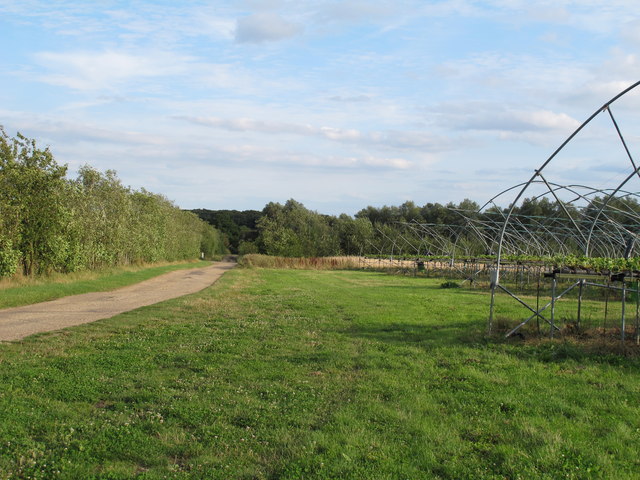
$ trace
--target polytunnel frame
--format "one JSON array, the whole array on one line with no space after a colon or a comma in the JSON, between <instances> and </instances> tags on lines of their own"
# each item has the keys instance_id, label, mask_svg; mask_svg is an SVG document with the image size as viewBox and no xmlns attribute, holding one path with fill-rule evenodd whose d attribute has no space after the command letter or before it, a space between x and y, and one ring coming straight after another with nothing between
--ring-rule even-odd
<instances>
[{"instance_id":1,"label":"polytunnel frame","mask_svg":"<svg viewBox=\"0 0 640 480\"><path fill-rule=\"evenodd\" d=\"M619 189L598 189L578 184L562 185L551 182L546 182L539 181L548 187L552 186L553 188L541 194L531 197L531 200L538 200L553 192L564 191L568 192L576 197L566 204L570 205L577 200L584 200L585 202L592 203L596 195L601 194L608 196L613 196L616 192L625 194L616 198L623 199L629 197L637 197L636 193ZM517 214L512 213L510 218L522 226L523 232L530 233L529 228L520 221L525 220L536 223L537 228L543 230L548 234L557 240L563 236L576 239L577 235L571 237L570 232L578 232L583 241L582 251L586 251L587 239L582 232L577 226L573 218L564 208L568 217L576 228L571 229L567 226L562 226L560 231L554 231L550 229L542 222L537 220L543 218L547 220L567 220L560 217L546 217ZM520 183L501 192L485 203L478 211L486 210L488 205L492 205L499 208L495 201L498 198L508 192L526 184ZM608 218L603 209L599 209L599 216L604 216L610 224L615 225L619 234L622 229L628 234L638 236L630 231L622 224L612 219ZM509 240L506 230L502 237L503 244L508 243L511 249L520 251L526 254L527 252L525 243L515 245L507 242ZM629 213L612 206L611 212L627 214ZM500 209L495 212L503 216L503 220L500 224L502 229L506 215ZM537 243L532 233L532 238L527 239L531 242ZM509 235L515 235L521 232L517 230ZM520 240L524 240L523 235L517 235ZM492 244L497 243L496 238L493 238ZM585 193L580 193L580 190L585 190Z\"/></svg>"},{"instance_id":2,"label":"polytunnel frame","mask_svg":"<svg viewBox=\"0 0 640 480\"><path fill-rule=\"evenodd\" d=\"M618 136L633 167L633 171L605 198L591 224L585 246L585 256L589 256L591 242L595 227L604 210L617 193L636 175L640 176L640 170L634 161L623 135L611 110L611 105L619 99L640 85L639 80L613 97L599 108L572 133L545 161L534 173L530 179L525 183L511 204L501 229L498 244L495 265L491 278L491 293L490 308L487 331L491 335L494 317L496 288L500 288L524 306L533 312L532 316L506 335L511 334L535 316L550 322L541 315L542 310L534 309L527 304L500 284L500 273L502 262L503 245L510 220L519 201L530 186L538 179L547 186L548 190L563 209L578 231L579 229L573 218L566 210L563 203L557 196L554 190L544 176L541 173L561 151L594 119L606 111L609 115ZM552 318L550 331L552 337L555 325ZM553 304L556 298L554 290L551 305L553 313ZM506 190L500 194L512 190L518 186ZM498 195L484 205L491 203ZM624 328L622 334L624 340ZM564 295L566 291L559 295Z\"/></svg>"},{"instance_id":3,"label":"polytunnel frame","mask_svg":"<svg viewBox=\"0 0 640 480\"><path fill-rule=\"evenodd\" d=\"M396 267L407 268L407 262L414 262L416 271L420 270L419 264L423 265L427 262L441 265L434 268L441 268L446 259L447 268L468 276L465 280L473 281L477 274L485 269L485 267L470 274L457 266L456 259L459 253L461 235L470 231L474 232L474 236L487 250L492 237L480 232L473 220L457 209L447 208L458 214L463 222L458 224L422 223L417 221L405 222L395 222L396 225L405 229L404 231L396 231L394 236L387 235L382 227L377 226L375 232L388 242L387 248L379 247L374 241L369 240L366 246L361 249L360 256L360 262L363 267L374 266L375 262L367 260L364 253L366 248L377 251L378 261L378 268L387 267ZM461 253L463 257L471 257L469 251ZM407 238L407 233L415 234L417 237ZM467 260L463 260L463 264L467 265ZM382 257L384 252L385 258L383 263ZM468 213L479 213L475 210ZM474 221L482 225L482 221ZM406 257L414 257L410 261ZM427 257L443 257L430 259Z\"/></svg>"}]
</instances>

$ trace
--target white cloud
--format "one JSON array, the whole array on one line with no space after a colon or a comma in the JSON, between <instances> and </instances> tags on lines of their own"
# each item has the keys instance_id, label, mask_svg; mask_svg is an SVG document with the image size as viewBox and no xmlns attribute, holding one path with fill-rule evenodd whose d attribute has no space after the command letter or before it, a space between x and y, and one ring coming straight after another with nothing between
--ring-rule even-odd
<instances>
[{"instance_id":1,"label":"white cloud","mask_svg":"<svg viewBox=\"0 0 640 480\"><path fill-rule=\"evenodd\" d=\"M535 111L507 112L504 116L503 121L507 122L511 125L510 129L515 130L553 130L570 131L576 128L580 125L579 121L564 113L558 113L546 110L539 110Z\"/></svg>"},{"instance_id":2,"label":"white cloud","mask_svg":"<svg viewBox=\"0 0 640 480\"><path fill-rule=\"evenodd\" d=\"M155 77L176 74L184 71L187 58L181 58L165 53L144 55L109 50L101 52L95 52L83 51L62 53L54 52L42 52L35 54L36 61L49 71L39 78L44 82L77 90L110 90L132 79L148 77Z\"/></svg>"},{"instance_id":3,"label":"white cloud","mask_svg":"<svg viewBox=\"0 0 640 480\"><path fill-rule=\"evenodd\" d=\"M229 64L217 64L209 63L207 64L193 64L190 68L191 76L190 74L189 82L209 88L220 88L253 93L260 91L260 88L265 86L265 81L260 82L255 76L243 69L235 65Z\"/></svg>"},{"instance_id":4,"label":"white cloud","mask_svg":"<svg viewBox=\"0 0 640 480\"><path fill-rule=\"evenodd\" d=\"M621 31L622 38L633 46L637 48L640 43L640 19L635 19L622 24Z\"/></svg>"},{"instance_id":5,"label":"white cloud","mask_svg":"<svg viewBox=\"0 0 640 480\"><path fill-rule=\"evenodd\" d=\"M590 112L587 110L594 110L621 92L640 80L640 57L635 53L629 53L619 48L615 48L609 51L608 57L598 64L594 65L586 71L583 79L575 79L573 89L567 85L563 90L561 97L566 103L581 106L585 115ZM640 107L640 92L637 88L624 97L624 102L620 102L615 105L615 109L622 108L627 109L632 108L636 110Z\"/></svg>"},{"instance_id":6,"label":"white cloud","mask_svg":"<svg viewBox=\"0 0 640 480\"><path fill-rule=\"evenodd\" d=\"M318 132L321 135L330 140L339 141L351 142L356 141L360 141L362 138L362 134L358 130L352 129L347 130L329 127L321 127Z\"/></svg>"},{"instance_id":7,"label":"white cloud","mask_svg":"<svg viewBox=\"0 0 640 480\"><path fill-rule=\"evenodd\" d=\"M244 0L244 3L249 7L253 9L264 10L274 10L279 8L283 6L283 0Z\"/></svg>"},{"instance_id":8,"label":"white cloud","mask_svg":"<svg viewBox=\"0 0 640 480\"><path fill-rule=\"evenodd\" d=\"M559 47L565 47L568 43L566 37L554 31L550 31L543 34L538 38L542 42L558 46Z\"/></svg>"},{"instance_id":9,"label":"white cloud","mask_svg":"<svg viewBox=\"0 0 640 480\"><path fill-rule=\"evenodd\" d=\"M547 23L565 23L570 19L571 15L565 6L549 5L528 5L524 7L526 10L528 18L537 21Z\"/></svg>"},{"instance_id":10,"label":"white cloud","mask_svg":"<svg viewBox=\"0 0 640 480\"><path fill-rule=\"evenodd\" d=\"M201 117L177 116L174 118L196 124L230 131L245 132L253 132L273 134L286 134L313 135L317 134L318 130L310 125L297 124L276 122L272 121L262 121L249 118L241 118L225 119L214 117Z\"/></svg>"},{"instance_id":11,"label":"white cloud","mask_svg":"<svg viewBox=\"0 0 640 480\"><path fill-rule=\"evenodd\" d=\"M178 195L198 195L198 206L216 207L216 201L244 202L247 195L224 185L225 193L213 192L201 178L251 177L251 191L268 201L281 194L286 198L318 188L318 198L323 198L318 178L352 196L386 202L390 191L426 196L423 201L461 200L457 195L480 199L480 189L497 190L524 177L596 108L640 77L640 19L636 0L430 0L249 0L195 1L182 4L142 0L125 5L122 1L83 2L79 0L0 0L0 15L9 27L1 34L8 45L0 77L0 102L6 110L22 113L22 117L0 114L4 124L51 145L61 162L90 162L98 168L116 168L126 177L173 196L177 177L184 176L185 189ZM612 108L632 145L634 113L640 105L640 87L636 96ZM588 151L597 141L616 134L601 128L585 130ZM305 33L304 41L291 41L266 48L246 48L247 44L275 42ZM473 173L479 164L493 167L500 174L490 178ZM508 170L516 157L520 170ZM437 172L444 167L451 171L448 177ZM457 181L466 191L455 191ZM27 31L40 32L26 39ZM65 89L47 87L43 81Z\"/></svg>"},{"instance_id":12,"label":"white cloud","mask_svg":"<svg viewBox=\"0 0 640 480\"><path fill-rule=\"evenodd\" d=\"M175 46L187 39L198 37L228 40L234 39L235 21L231 13L222 8L199 6L193 8L175 7L167 7L160 9L152 5L147 5L139 10L129 9L108 11L109 18L105 23L108 27L111 22L118 22L123 30L122 37L127 40L143 41L150 40L157 45L166 45Z\"/></svg>"},{"instance_id":13,"label":"white cloud","mask_svg":"<svg viewBox=\"0 0 640 480\"><path fill-rule=\"evenodd\" d=\"M318 138L335 142L380 148L406 150L414 150L418 152L434 152L443 151L455 148L460 145L456 140L432 135L426 132L414 131L396 131L392 130L364 132L357 129L347 129L325 126L318 127L308 124L304 124L257 120L249 118L238 118L226 119L214 117L195 117L181 115L173 118L202 126L237 132L249 132L276 135L294 135Z\"/></svg>"},{"instance_id":14,"label":"white cloud","mask_svg":"<svg viewBox=\"0 0 640 480\"><path fill-rule=\"evenodd\" d=\"M460 15L481 18L489 18L493 21L499 21L514 25L524 25L532 22L542 22L555 25L568 27L600 35L610 34L619 31L621 19L638 18L637 7L635 0L539 0L535 2L528 0L487 0L483 2L476 2L461 0L431 4L423 8L423 13L443 16Z\"/></svg>"},{"instance_id":15,"label":"white cloud","mask_svg":"<svg viewBox=\"0 0 640 480\"><path fill-rule=\"evenodd\" d=\"M237 10L218 4L214 6L195 3L191 5L165 5L159 6L157 2L143 1L122 8L121 2L106 0L99 5L94 2L57 0L54 2L37 0L7 1L0 0L0 14L5 14L21 18L19 23L72 38L79 38L84 41L101 38L109 43L119 40L152 43L158 47L178 44L186 38L197 36L222 39L233 39Z\"/></svg>"},{"instance_id":16,"label":"white cloud","mask_svg":"<svg viewBox=\"0 0 640 480\"><path fill-rule=\"evenodd\" d=\"M24 113L5 110L0 110L0 117L7 119L15 129L30 137L35 137L39 141L45 138L59 144L73 144L97 142L103 144L134 146L166 146L168 141L166 136L156 133L147 133L133 129L128 126L121 125L114 127L101 123L89 122L76 119L68 119L53 115L28 115Z\"/></svg>"},{"instance_id":17,"label":"white cloud","mask_svg":"<svg viewBox=\"0 0 640 480\"><path fill-rule=\"evenodd\" d=\"M574 101L579 99L594 110L618 94L632 85L631 81L615 80L609 81L595 81L581 87L569 97ZM634 92L627 98L631 98L632 95L638 95L638 92ZM590 105L586 103L590 101Z\"/></svg>"},{"instance_id":18,"label":"white cloud","mask_svg":"<svg viewBox=\"0 0 640 480\"><path fill-rule=\"evenodd\" d=\"M364 94L358 95L352 95L348 96L336 95L329 97L329 100L337 102L346 103L355 103L368 102L372 100L372 96Z\"/></svg>"},{"instance_id":19,"label":"white cloud","mask_svg":"<svg viewBox=\"0 0 640 480\"><path fill-rule=\"evenodd\" d=\"M224 153L226 158L230 158L235 162L257 164L261 163L286 166L288 168L310 167L315 168L334 168L350 170L365 169L404 170L412 168L415 164L411 160L399 157L384 157L369 155L325 155L306 152L288 152L273 147L259 146L255 144L230 144L219 147L220 152Z\"/></svg>"},{"instance_id":20,"label":"white cloud","mask_svg":"<svg viewBox=\"0 0 640 480\"><path fill-rule=\"evenodd\" d=\"M626 87L640 78L640 58L636 52L630 53L620 48L613 48L609 53L609 57L603 66L606 70L600 74L602 79L607 79L607 83L613 84L618 83L613 87L619 88L618 92L624 88L623 83L627 83Z\"/></svg>"},{"instance_id":21,"label":"white cloud","mask_svg":"<svg viewBox=\"0 0 640 480\"><path fill-rule=\"evenodd\" d=\"M361 160L366 165L371 166L382 167L386 167L403 170L411 168L414 164L412 162L406 159L402 158L388 158L370 157L366 157Z\"/></svg>"},{"instance_id":22,"label":"white cloud","mask_svg":"<svg viewBox=\"0 0 640 480\"><path fill-rule=\"evenodd\" d=\"M301 26L286 20L278 14L269 12L252 14L238 19L236 27L235 38L238 43L258 43L281 40L292 37L303 31Z\"/></svg>"},{"instance_id":23,"label":"white cloud","mask_svg":"<svg viewBox=\"0 0 640 480\"><path fill-rule=\"evenodd\" d=\"M382 18L388 17L394 14L394 6L391 2L383 1L374 2L361 0L342 0L340 1L327 3L319 7L318 18L322 21L347 21L351 22Z\"/></svg>"},{"instance_id":24,"label":"white cloud","mask_svg":"<svg viewBox=\"0 0 640 480\"><path fill-rule=\"evenodd\" d=\"M494 103L484 102L471 102L467 103L452 103L442 104L429 110L429 115L438 115L434 121L452 128L464 130L478 130L523 133L521 132L571 131L579 126L580 122L565 113L541 109L519 109L512 107L496 107Z\"/></svg>"}]
</instances>

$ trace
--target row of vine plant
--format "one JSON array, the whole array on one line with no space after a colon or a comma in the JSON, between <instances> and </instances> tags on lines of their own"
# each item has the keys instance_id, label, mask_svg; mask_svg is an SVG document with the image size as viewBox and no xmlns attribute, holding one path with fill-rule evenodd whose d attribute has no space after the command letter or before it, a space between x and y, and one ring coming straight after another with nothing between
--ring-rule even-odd
<instances>
[{"instance_id":1,"label":"row of vine plant","mask_svg":"<svg viewBox=\"0 0 640 480\"><path fill-rule=\"evenodd\" d=\"M143 189L135 190L123 185L114 171L101 172L88 165L81 167L76 178L67 178L68 167L57 163L49 148L39 148L35 141L20 134L11 138L0 126L0 276L10 276L15 274L34 275L54 272L69 272L110 266L191 259L204 255L209 258L225 251L222 235L215 228L198 218L195 214L182 210L163 196Z\"/></svg>"},{"instance_id":2,"label":"row of vine plant","mask_svg":"<svg viewBox=\"0 0 640 480\"><path fill-rule=\"evenodd\" d=\"M530 265L538 265L542 267L576 270L598 273L605 272L619 273L624 272L640 272L640 257L620 258L596 257L590 257L579 255L558 255L545 257L533 255L505 255L502 259L502 263L507 264ZM403 261L444 262L453 260L457 263L478 263L491 264L496 262L496 255L459 255L454 257L446 255L367 254L366 254L365 258Z\"/></svg>"}]
</instances>

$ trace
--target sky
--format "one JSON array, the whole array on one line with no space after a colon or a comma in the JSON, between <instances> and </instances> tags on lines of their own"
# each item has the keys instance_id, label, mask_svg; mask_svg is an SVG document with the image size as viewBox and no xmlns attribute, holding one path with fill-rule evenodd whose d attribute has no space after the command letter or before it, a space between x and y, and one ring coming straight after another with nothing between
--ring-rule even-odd
<instances>
[{"instance_id":1,"label":"sky","mask_svg":"<svg viewBox=\"0 0 640 480\"><path fill-rule=\"evenodd\" d=\"M81 165L116 170L123 184L163 194L181 208L260 210L270 201L282 203L292 198L323 214L354 214L366 206L460 202L467 197L481 204L498 193L528 179L569 134L610 98L640 79L640 7L636 0L446 0L284 0L150 1L0 0L0 124L11 137L19 132L50 148L57 162L68 165L72 179ZM612 178L625 175L624 159L609 126L596 123L562 159L554 160L553 181L601 186ZM613 108L630 146L640 135L634 115L640 108L640 92L632 91Z\"/></svg>"}]
</instances>

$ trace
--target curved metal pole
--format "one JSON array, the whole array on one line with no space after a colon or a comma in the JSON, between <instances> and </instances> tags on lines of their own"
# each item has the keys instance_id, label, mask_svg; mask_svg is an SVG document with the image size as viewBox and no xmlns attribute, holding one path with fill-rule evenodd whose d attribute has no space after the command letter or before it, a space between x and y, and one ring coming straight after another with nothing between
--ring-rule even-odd
<instances>
[{"instance_id":1,"label":"curved metal pole","mask_svg":"<svg viewBox=\"0 0 640 480\"><path fill-rule=\"evenodd\" d=\"M518 202L524 193L540 174L544 169L584 127L590 123L595 117L606 109L619 98L640 85L640 81L638 81L615 96L598 109L571 134L547 159L539 169L535 170L533 175L524 185L511 204L501 230L499 239L495 265L495 271L492 277L491 286L491 299L488 330L490 334L492 327L494 310L496 286L499 286L500 269L504 239L506 230L512 215ZM589 244L595 223L593 223L587 241L586 249L585 249L587 256ZM623 187L626 181L619 186L618 190Z\"/></svg>"},{"instance_id":2,"label":"curved metal pole","mask_svg":"<svg viewBox=\"0 0 640 480\"><path fill-rule=\"evenodd\" d=\"M506 193L519 187L526 184L528 182L523 182L519 184L517 184L502 191L487 201L484 205L480 207L479 211L481 211L485 209L490 203L501 210L499 206L495 203L495 200Z\"/></svg>"},{"instance_id":3,"label":"curved metal pole","mask_svg":"<svg viewBox=\"0 0 640 480\"><path fill-rule=\"evenodd\" d=\"M499 274L502 249L502 239L508 223L517 203L529 186L541 172L575 136L599 114L603 112L611 104L630 91L640 85L640 81L638 81L615 96L598 109L571 134L546 160L539 169L535 170L534 174L520 191L510 206L500 237L496 262L496 284L499 280Z\"/></svg>"},{"instance_id":4,"label":"curved metal pole","mask_svg":"<svg viewBox=\"0 0 640 480\"><path fill-rule=\"evenodd\" d=\"M607 110L619 137L623 146L632 165L635 171L637 172L638 168L635 163L629 149L623 136L621 132L617 122L614 117L610 108L610 106L607 106Z\"/></svg>"},{"instance_id":5,"label":"curved metal pole","mask_svg":"<svg viewBox=\"0 0 640 480\"><path fill-rule=\"evenodd\" d=\"M627 177L623 181L608 197L603 203L600 209L595 216L588 235L585 253L586 256L589 256L589 248L592 235L596 223L602 212L609 202L613 199L615 194L632 178L638 173L638 169L637 169Z\"/></svg>"}]
</instances>

